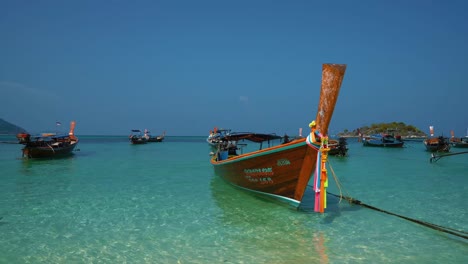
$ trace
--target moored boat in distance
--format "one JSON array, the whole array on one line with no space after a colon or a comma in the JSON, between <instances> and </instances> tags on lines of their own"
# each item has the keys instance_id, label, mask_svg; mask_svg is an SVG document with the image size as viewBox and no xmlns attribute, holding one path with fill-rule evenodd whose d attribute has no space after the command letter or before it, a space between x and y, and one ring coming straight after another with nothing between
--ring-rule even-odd
<instances>
[{"instance_id":1,"label":"moored boat in distance","mask_svg":"<svg viewBox=\"0 0 468 264\"><path fill-rule=\"evenodd\" d=\"M75 121L71 121L69 134L43 133L38 135L32 136L28 133L20 133L16 135L17 139L19 140L19 144L23 144L24 146L22 150L23 157L32 158L49 158L62 157L66 156L71 155L80 140L75 136L74 131L76 123Z\"/></svg>"},{"instance_id":2,"label":"moored boat in distance","mask_svg":"<svg viewBox=\"0 0 468 264\"><path fill-rule=\"evenodd\" d=\"M463 137L465 138L455 138L449 142L452 147L459 148L468 148L468 137Z\"/></svg>"},{"instance_id":3,"label":"moored boat in distance","mask_svg":"<svg viewBox=\"0 0 468 264\"><path fill-rule=\"evenodd\" d=\"M216 127L212 130L210 130L210 132L206 140L209 145L215 150L217 149L219 143L221 143L226 135L228 135L231 133L231 129L222 129L224 128L219 129Z\"/></svg>"},{"instance_id":4,"label":"moored boat in distance","mask_svg":"<svg viewBox=\"0 0 468 264\"><path fill-rule=\"evenodd\" d=\"M300 205L312 174L316 172L314 176L315 205L313 210L323 213L326 206L326 196L327 174L326 165L328 153L328 127L331 120L347 65L337 64L323 64L322 71L322 80L319 103L316 119L309 124L310 132L307 138L299 138L277 145L259 149L251 152L238 154L220 146L211 159L215 174L236 187L283 201L297 208ZM231 141L228 137L224 141Z\"/></svg>"},{"instance_id":5,"label":"moored boat in distance","mask_svg":"<svg viewBox=\"0 0 468 264\"><path fill-rule=\"evenodd\" d=\"M367 137L363 137L362 140L363 146L380 147L389 147L400 148L404 146L404 142L401 138L400 136L395 136L391 133L383 133L381 134L374 134Z\"/></svg>"},{"instance_id":6,"label":"moored boat in distance","mask_svg":"<svg viewBox=\"0 0 468 264\"><path fill-rule=\"evenodd\" d=\"M450 145L453 147L458 148L468 148L468 129L467 131L467 135L464 137L459 138L455 137L453 131L451 131Z\"/></svg>"},{"instance_id":7,"label":"moored boat in distance","mask_svg":"<svg viewBox=\"0 0 468 264\"><path fill-rule=\"evenodd\" d=\"M448 139L443 137L444 136L438 136L440 137L436 137L425 139L423 142L427 151L434 152L449 152L451 147Z\"/></svg>"},{"instance_id":8,"label":"moored boat in distance","mask_svg":"<svg viewBox=\"0 0 468 264\"><path fill-rule=\"evenodd\" d=\"M150 142L161 142L163 141L165 137L166 131L164 131L161 135L157 136L152 136L150 131L146 129L145 130L144 135L149 143Z\"/></svg>"},{"instance_id":9,"label":"moored boat in distance","mask_svg":"<svg viewBox=\"0 0 468 264\"><path fill-rule=\"evenodd\" d=\"M344 137L340 137L338 140L334 139L329 139L329 149L330 147L329 155L338 156L342 157L347 156L348 148L347 139Z\"/></svg>"},{"instance_id":10,"label":"moored boat in distance","mask_svg":"<svg viewBox=\"0 0 468 264\"><path fill-rule=\"evenodd\" d=\"M145 144L148 142L147 138L143 135L142 131L137 129L133 129L132 131L131 129L131 135L130 133L129 139L131 143L132 144L136 144L134 145L141 144Z\"/></svg>"},{"instance_id":11,"label":"moored boat in distance","mask_svg":"<svg viewBox=\"0 0 468 264\"><path fill-rule=\"evenodd\" d=\"M449 139L442 136L436 137L434 137L434 128L435 127L431 126L429 127L430 133L430 137L425 139L423 143L427 151L432 152L449 152L451 146L449 142Z\"/></svg>"}]
</instances>

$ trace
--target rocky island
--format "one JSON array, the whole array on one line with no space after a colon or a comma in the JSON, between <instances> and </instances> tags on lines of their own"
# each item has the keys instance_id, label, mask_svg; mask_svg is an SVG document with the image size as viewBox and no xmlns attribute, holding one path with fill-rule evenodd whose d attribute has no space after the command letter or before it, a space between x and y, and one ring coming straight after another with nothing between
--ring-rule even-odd
<instances>
[{"instance_id":1,"label":"rocky island","mask_svg":"<svg viewBox=\"0 0 468 264\"><path fill-rule=\"evenodd\" d=\"M396 135L400 135L403 138L409 138L407 139L416 138L414 139L421 138L425 138L428 136L419 129L411 125L407 125L402 122L392 122L390 123L382 123L372 124L369 126L364 126L351 131L345 129L344 131L337 134L338 137L354 137L367 136L372 134L387 133L392 133Z\"/></svg>"}]
</instances>

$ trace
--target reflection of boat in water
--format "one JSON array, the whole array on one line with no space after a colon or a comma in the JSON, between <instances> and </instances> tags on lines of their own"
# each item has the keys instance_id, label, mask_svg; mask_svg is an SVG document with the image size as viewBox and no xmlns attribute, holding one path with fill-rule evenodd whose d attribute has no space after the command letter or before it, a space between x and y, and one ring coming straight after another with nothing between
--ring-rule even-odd
<instances>
[{"instance_id":1,"label":"reflection of boat in water","mask_svg":"<svg viewBox=\"0 0 468 264\"><path fill-rule=\"evenodd\" d=\"M278 247L278 232L265 232L265 230L274 230L286 228L288 233L296 239L288 240L288 247L297 254L293 263L327 263L328 257L327 241L329 241L327 234L315 228L310 228L310 221L304 221L304 214L308 219L313 210L313 205L311 205L312 210L306 212L290 210L291 208L277 205L285 205L275 200L271 200L267 197L263 195L252 195L252 193L240 191L233 186L228 184L219 177L213 176L210 182L210 188L214 205L210 213L215 216L213 226L225 227L217 230L217 242L230 241L230 243L237 243L245 245L248 240L250 235L254 235L256 244L256 248L269 248L273 245L274 249ZM285 252L280 250L268 252L272 259L283 259ZM325 218L336 208L338 200L331 196L330 206L332 211L327 211Z\"/></svg>"},{"instance_id":2,"label":"reflection of boat in water","mask_svg":"<svg viewBox=\"0 0 468 264\"><path fill-rule=\"evenodd\" d=\"M215 174L237 187L277 199L287 203L297 208L301 203L311 175L316 172L314 177L315 203L314 210L318 212L324 212L327 181L326 163L329 149L328 144L328 127L331 120L345 71L347 65L333 64L324 64L322 70L322 82L318 109L316 119L309 124L310 132L309 137L291 140L282 144L261 149L256 151L238 154L230 152L230 148L219 148L216 154L212 156L211 162L214 168ZM245 139L255 142L262 142L270 139L254 135ZM226 135L222 140L227 142L235 140Z\"/></svg>"},{"instance_id":3,"label":"reflection of boat in water","mask_svg":"<svg viewBox=\"0 0 468 264\"><path fill-rule=\"evenodd\" d=\"M49 158L62 157L66 156L71 155L73 151L78 143L78 138L74 134L75 125L75 121L72 121L70 125L70 132L67 134L47 133L43 133L39 135L33 136L27 133L21 133L16 136L19 141L19 143L24 145L24 148L22 149L23 157L32 158Z\"/></svg>"},{"instance_id":4,"label":"reflection of boat in water","mask_svg":"<svg viewBox=\"0 0 468 264\"><path fill-rule=\"evenodd\" d=\"M223 220L231 223L235 222L241 225L245 225L245 214L239 214L239 212L250 212L264 216L271 214L276 214L280 215L284 214L284 208L291 209L286 204L272 197L257 193L253 193L249 191L239 191L239 189L232 185L228 184L220 177L214 176L211 181L210 184L211 193L217 207L221 209L222 213L220 216ZM314 213L314 191L309 187L305 192L303 201L297 211L301 213ZM333 196L330 197L328 202L332 212L336 211L339 200ZM263 219L257 219L259 225L262 223ZM255 222L257 220L251 220Z\"/></svg>"}]
</instances>

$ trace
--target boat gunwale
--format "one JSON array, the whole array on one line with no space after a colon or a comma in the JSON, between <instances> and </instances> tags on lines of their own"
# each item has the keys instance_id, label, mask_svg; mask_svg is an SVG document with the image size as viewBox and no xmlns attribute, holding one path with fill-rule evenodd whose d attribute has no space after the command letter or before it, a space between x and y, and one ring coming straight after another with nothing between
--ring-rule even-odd
<instances>
[{"instance_id":1,"label":"boat gunwale","mask_svg":"<svg viewBox=\"0 0 468 264\"><path fill-rule=\"evenodd\" d=\"M303 139L297 139L287 143L278 145L263 149L242 154L236 156L232 156L227 159L219 161L215 160L217 156L215 156L211 159L211 163L216 166L219 165L223 165L228 164L233 162L237 162L255 157L260 156L267 155L278 152L284 150L296 148L306 145L305 138L301 138Z\"/></svg>"}]
</instances>

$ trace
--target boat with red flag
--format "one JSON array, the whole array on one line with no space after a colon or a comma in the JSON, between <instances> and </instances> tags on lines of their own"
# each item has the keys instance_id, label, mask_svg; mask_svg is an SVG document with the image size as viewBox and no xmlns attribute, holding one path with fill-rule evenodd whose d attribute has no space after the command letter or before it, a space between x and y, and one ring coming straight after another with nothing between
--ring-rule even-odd
<instances>
[{"instance_id":1,"label":"boat with red flag","mask_svg":"<svg viewBox=\"0 0 468 264\"><path fill-rule=\"evenodd\" d=\"M467 133L465 137L459 137L461 138L455 137L455 136L453 131L451 131L450 145L455 148L468 148L468 131L467 129Z\"/></svg>"},{"instance_id":2,"label":"boat with red flag","mask_svg":"<svg viewBox=\"0 0 468 264\"><path fill-rule=\"evenodd\" d=\"M258 150L240 154L229 148L229 144L220 144L217 151L213 153L211 160L215 174L236 187L283 201L297 208L301 203L309 181L313 174L313 190L315 194L314 211L323 213L326 206L326 189L328 181L326 164L329 150L328 141L328 129L339 93L347 65L339 64L322 64L322 79L318 110L314 121L310 122L310 132L307 138L296 138L286 142L282 142L277 145L264 147L261 143ZM245 136L245 140L262 143L268 142L274 139L273 135L253 133ZM228 135L223 138L224 142L238 141L240 139Z\"/></svg>"},{"instance_id":3,"label":"boat with red flag","mask_svg":"<svg viewBox=\"0 0 468 264\"><path fill-rule=\"evenodd\" d=\"M27 133L20 133L16 135L17 139L19 140L19 144L25 145L22 150L23 157L32 158L44 158L61 157L71 155L80 140L75 136L74 131L76 123L75 121L71 121L69 134L47 133L41 133L41 134L32 136L31 134Z\"/></svg>"},{"instance_id":4,"label":"boat with red flag","mask_svg":"<svg viewBox=\"0 0 468 264\"><path fill-rule=\"evenodd\" d=\"M423 143L427 151L432 152L449 152L451 147L450 142L449 144L449 139L442 136L434 137L434 128L435 127L431 126L429 127L430 131L430 137L425 139Z\"/></svg>"}]
</instances>

